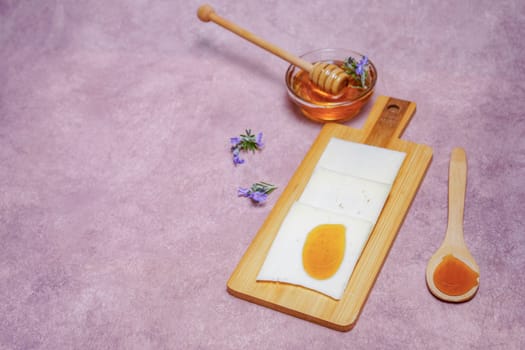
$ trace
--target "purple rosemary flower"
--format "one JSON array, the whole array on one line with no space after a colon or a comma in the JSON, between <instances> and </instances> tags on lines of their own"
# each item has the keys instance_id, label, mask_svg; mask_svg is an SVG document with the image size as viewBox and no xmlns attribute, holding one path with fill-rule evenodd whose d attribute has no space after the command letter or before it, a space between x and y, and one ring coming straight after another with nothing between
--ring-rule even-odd
<instances>
[{"instance_id":1,"label":"purple rosemary flower","mask_svg":"<svg viewBox=\"0 0 525 350\"><path fill-rule=\"evenodd\" d=\"M252 134L250 129L247 129L245 134L241 134L239 137L230 137L231 150L233 154L233 161L235 165L244 163L244 160L240 158L240 151L250 151L255 152L255 150L260 150L264 145L262 139L263 134L264 133L260 132L256 135Z\"/></svg>"},{"instance_id":2,"label":"purple rosemary flower","mask_svg":"<svg viewBox=\"0 0 525 350\"><path fill-rule=\"evenodd\" d=\"M263 133L261 132L260 131L257 135L256 140L256 144L258 148L260 148L264 147L264 143L262 141Z\"/></svg>"},{"instance_id":3,"label":"purple rosemary flower","mask_svg":"<svg viewBox=\"0 0 525 350\"><path fill-rule=\"evenodd\" d=\"M240 197L244 197L249 198L256 204L263 204L267 199L269 194L274 191L277 187L271 184L264 182L257 182L252 185L250 189L241 187L237 188L237 195Z\"/></svg>"},{"instance_id":4,"label":"purple rosemary flower","mask_svg":"<svg viewBox=\"0 0 525 350\"><path fill-rule=\"evenodd\" d=\"M260 204L264 203L267 199L268 195L267 194L263 192L255 191L256 192L252 192L250 196L251 199L258 204Z\"/></svg>"},{"instance_id":5,"label":"purple rosemary flower","mask_svg":"<svg viewBox=\"0 0 525 350\"><path fill-rule=\"evenodd\" d=\"M368 58L365 56L363 56L363 57L357 65L356 69L355 70L356 74L360 76L363 75L365 68L368 63Z\"/></svg>"},{"instance_id":6,"label":"purple rosemary flower","mask_svg":"<svg viewBox=\"0 0 525 350\"><path fill-rule=\"evenodd\" d=\"M347 74L352 78L355 84L349 84L355 88L360 88L367 89L366 82L367 78L369 74L370 64L369 60L367 56L363 56L359 62L352 57L348 57L343 63L342 67Z\"/></svg>"},{"instance_id":7,"label":"purple rosemary flower","mask_svg":"<svg viewBox=\"0 0 525 350\"><path fill-rule=\"evenodd\" d=\"M237 147L240 142L241 142L241 138L239 137L232 137L231 139L230 137L230 142L233 148Z\"/></svg>"},{"instance_id":8,"label":"purple rosemary flower","mask_svg":"<svg viewBox=\"0 0 525 350\"><path fill-rule=\"evenodd\" d=\"M239 155L240 152L238 148L234 148L233 151L233 161L235 165L239 164L243 164L245 162L243 158L242 160Z\"/></svg>"},{"instance_id":9,"label":"purple rosemary flower","mask_svg":"<svg viewBox=\"0 0 525 350\"><path fill-rule=\"evenodd\" d=\"M247 188L245 188L239 187L237 191L238 196L241 197L250 197L251 193L251 191Z\"/></svg>"}]
</instances>

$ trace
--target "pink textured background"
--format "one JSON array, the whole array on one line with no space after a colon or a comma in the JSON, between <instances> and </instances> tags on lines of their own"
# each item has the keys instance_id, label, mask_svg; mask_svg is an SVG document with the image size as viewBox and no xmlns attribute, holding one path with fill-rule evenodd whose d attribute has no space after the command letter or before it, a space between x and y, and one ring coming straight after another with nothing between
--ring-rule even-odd
<instances>
[{"instance_id":1,"label":"pink textured background","mask_svg":"<svg viewBox=\"0 0 525 350\"><path fill-rule=\"evenodd\" d=\"M287 64L213 24L200 23L194 15L200 1L103 0L0 0L0 349L345 349L525 349L525 238L524 221L525 119L523 110L525 70L525 4L522 0L500 1L238 1L214 0L218 12L296 54L322 47L347 47L369 55L381 73L376 93L415 101L419 107L403 138L433 147L433 162L354 330L343 334L230 296L225 283L322 126L303 119L288 103L283 82ZM459 305L442 303L430 295L423 280L426 262L441 241L446 227L448 156L454 146L466 148L469 166L465 219L465 238L481 268L481 289L472 301ZM264 132L266 148L235 169L227 140L247 128ZM236 186L247 186L260 179L281 186L263 208L235 196ZM361 127L368 110L347 125Z\"/></svg>"}]
</instances>

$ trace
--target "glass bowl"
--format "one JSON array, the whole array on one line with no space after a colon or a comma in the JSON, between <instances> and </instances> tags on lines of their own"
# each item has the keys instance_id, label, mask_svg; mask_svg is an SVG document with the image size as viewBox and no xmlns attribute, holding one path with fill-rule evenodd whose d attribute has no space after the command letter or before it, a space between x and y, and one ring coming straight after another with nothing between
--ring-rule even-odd
<instances>
[{"instance_id":1,"label":"glass bowl","mask_svg":"<svg viewBox=\"0 0 525 350\"><path fill-rule=\"evenodd\" d=\"M316 122L342 122L350 120L357 115L373 94L377 78L377 71L373 63L368 59L369 68L369 72L365 88L348 86L341 94L333 95L325 92L316 87L310 80L307 73L294 65L290 65L287 70L285 77L288 95L304 116ZM299 57L313 64L317 62L325 62L341 66L346 58L351 57L358 62L365 56L361 54L347 49L319 49L304 54ZM351 79L350 84L359 83Z\"/></svg>"}]
</instances>

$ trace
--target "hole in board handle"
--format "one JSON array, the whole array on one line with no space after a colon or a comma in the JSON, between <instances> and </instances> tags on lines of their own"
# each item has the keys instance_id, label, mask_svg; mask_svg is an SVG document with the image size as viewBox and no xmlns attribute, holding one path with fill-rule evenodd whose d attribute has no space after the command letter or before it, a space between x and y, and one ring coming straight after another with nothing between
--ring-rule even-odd
<instances>
[{"instance_id":1,"label":"hole in board handle","mask_svg":"<svg viewBox=\"0 0 525 350\"><path fill-rule=\"evenodd\" d=\"M391 104L387 106L387 110L391 113L398 113L400 111L400 107L398 105L394 104Z\"/></svg>"}]
</instances>

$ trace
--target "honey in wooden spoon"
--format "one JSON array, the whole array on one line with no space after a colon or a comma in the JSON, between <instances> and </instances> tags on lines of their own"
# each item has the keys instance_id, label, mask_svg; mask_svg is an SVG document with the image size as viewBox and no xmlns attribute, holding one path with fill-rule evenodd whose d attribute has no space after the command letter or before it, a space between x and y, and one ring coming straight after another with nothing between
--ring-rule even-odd
<instances>
[{"instance_id":1,"label":"honey in wooden spoon","mask_svg":"<svg viewBox=\"0 0 525 350\"><path fill-rule=\"evenodd\" d=\"M451 254L444 256L442 260L436 268L433 274L433 281L436 287L443 293L450 296L460 296L470 291L472 288L477 287L478 283L479 274L462 261Z\"/></svg>"},{"instance_id":2,"label":"honey in wooden spoon","mask_svg":"<svg viewBox=\"0 0 525 350\"><path fill-rule=\"evenodd\" d=\"M467 173L466 152L461 148L456 148L452 151L449 170L449 204L447 229L445 238L441 246L429 260L426 271L426 279L428 287L432 294L442 300L452 302L462 302L471 299L477 291L479 286L479 267L466 246L463 235L463 220Z\"/></svg>"}]
</instances>

